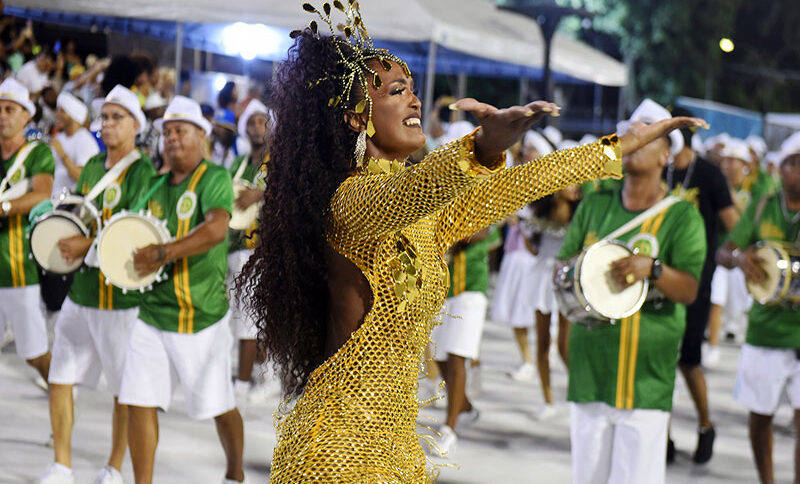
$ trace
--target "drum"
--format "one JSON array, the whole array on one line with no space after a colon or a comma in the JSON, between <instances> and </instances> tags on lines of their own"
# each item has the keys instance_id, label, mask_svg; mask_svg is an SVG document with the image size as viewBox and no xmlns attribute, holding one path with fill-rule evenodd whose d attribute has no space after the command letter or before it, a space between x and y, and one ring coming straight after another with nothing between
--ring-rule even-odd
<instances>
[{"instance_id":1,"label":"drum","mask_svg":"<svg viewBox=\"0 0 800 484\"><path fill-rule=\"evenodd\" d=\"M52 199L53 209L34 219L32 228L29 234L32 257L44 271L54 274L66 275L76 271L83 264L83 259L78 259L69 264L64 260L58 248L58 242L63 239L79 235L87 237L92 233L92 224L96 227L100 227L100 218L97 210L91 203L87 203L83 197L71 194L66 190Z\"/></svg>"},{"instance_id":2,"label":"drum","mask_svg":"<svg viewBox=\"0 0 800 484\"><path fill-rule=\"evenodd\" d=\"M766 279L758 284L747 281L747 287L753 298L761 304L800 304L800 248L788 242L763 241L756 244L756 255L763 260L762 268L766 271Z\"/></svg>"},{"instance_id":3,"label":"drum","mask_svg":"<svg viewBox=\"0 0 800 484\"><path fill-rule=\"evenodd\" d=\"M620 289L612 278L610 270L612 262L634 254L624 243L615 241L601 241L585 249L580 255L573 259L565 266L558 270L554 277L555 293L561 313L571 321L594 326L614 323L618 320L632 315L640 309L648 294L649 285L647 281L639 281L624 289Z\"/></svg>"},{"instance_id":4,"label":"drum","mask_svg":"<svg viewBox=\"0 0 800 484\"><path fill-rule=\"evenodd\" d=\"M157 271L142 277L138 275L133 266L133 255L136 250L152 244L164 244L174 240L167 227L166 222L154 217L148 212L131 213L123 210L113 216L108 220L97 238L97 255L100 269L106 277L106 282L122 289L124 293L130 290L138 290L142 292L151 289L153 284L162 280L163 266Z\"/></svg>"},{"instance_id":5,"label":"drum","mask_svg":"<svg viewBox=\"0 0 800 484\"><path fill-rule=\"evenodd\" d=\"M232 216L229 223L229 227L234 230L244 230L248 229L254 224L257 219L261 205L261 203L255 203L244 210L240 210L234 202ZM238 179L233 182L234 201L235 201L243 190L255 188L256 186L242 179Z\"/></svg>"}]
</instances>

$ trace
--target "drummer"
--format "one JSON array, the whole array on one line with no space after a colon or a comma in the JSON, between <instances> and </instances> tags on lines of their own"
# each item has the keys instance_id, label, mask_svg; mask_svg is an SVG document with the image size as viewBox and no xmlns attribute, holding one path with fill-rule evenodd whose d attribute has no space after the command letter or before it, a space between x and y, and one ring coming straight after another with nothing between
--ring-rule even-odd
<instances>
[{"instance_id":1,"label":"drummer","mask_svg":"<svg viewBox=\"0 0 800 484\"><path fill-rule=\"evenodd\" d=\"M177 240L163 245L151 245L137 250L134 255L134 267L140 275L152 274L168 263L167 278L142 296L139 318L134 325L128 347L120 397L121 402L130 405L129 441L136 482L151 482L158 436L158 408L169 408L174 387L179 382L183 390L189 416L197 420L214 418L221 443L227 457L226 483L242 481L243 424L241 416L236 408L230 369L231 334L228 323L228 302L225 287L227 235L233 200L231 178L225 169L204 159L204 138L211 128L196 101L177 95L170 103L163 118L153 124L161 131L165 142L164 157L170 169L167 181L156 190L148 204L153 215L166 221L169 231Z\"/></svg>"},{"instance_id":2,"label":"drummer","mask_svg":"<svg viewBox=\"0 0 800 484\"><path fill-rule=\"evenodd\" d=\"M664 483L668 423L680 344L685 325L685 306L695 300L706 251L703 221L692 203L681 200L619 237L637 254L611 263L612 283L622 289L645 279L663 294L664 300L658 305L648 301L638 313L614 324L588 329L586 325L574 324L570 333L568 399L571 403L571 437L573 480L576 484L605 482L626 483ZM658 138L622 160L625 173L622 187L598 190L586 196L577 209L557 258L563 260L571 258L666 197L667 191L660 181L661 174L673 154L681 150L683 141L678 131L676 136ZM640 131L645 123L672 117L664 108L646 99L634 113L628 126L618 126L618 132Z\"/></svg>"},{"instance_id":3,"label":"drummer","mask_svg":"<svg viewBox=\"0 0 800 484\"><path fill-rule=\"evenodd\" d=\"M7 195L0 200L0 335L5 332L6 324L11 323L14 334L17 354L33 367L46 382L50 364L47 330L43 312L36 264L30 256L30 243L26 235L29 225L28 214L33 207L50 196L53 182L54 160L51 150L43 143L26 141L25 128L36 111L34 103L30 101L27 89L16 80L9 78L0 84L0 177L4 182L0 187ZM23 182L29 185L27 192L17 196L11 194L21 187ZM14 166L18 156L25 157L20 166Z\"/></svg>"},{"instance_id":4,"label":"drummer","mask_svg":"<svg viewBox=\"0 0 800 484\"><path fill-rule=\"evenodd\" d=\"M248 104L238 122L239 135L249 140L252 149L250 154L237 156L228 171L235 180L237 176L242 180L251 184L251 188L243 189L234 200L234 209L245 210L259 202L263 197L267 165L269 160L271 121L267 107L257 99L253 99ZM238 375L234 385L238 408L244 412L243 406L250 398L257 398L259 393L251 385L251 378L254 364L257 358L257 329L255 323L235 297L231 297L231 323L239 343ZM230 245L228 257L228 290L232 293L235 278L254 251L256 240L257 220L245 231L230 230Z\"/></svg>"},{"instance_id":5,"label":"drummer","mask_svg":"<svg viewBox=\"0 0 800 484\"><path fill-rule=\"evenodd\" d=\"M135 292L124 293L119 289L105 283L105 275L97 268L86 265L74 275L74 281L56 322L50 378L50 415L54 444L55 459L42 478L41 483L74 482L71 469L71 434L74 422L73 385L80 384L95 388L102 370L114 400L111 453L106 466L101 469L95 481L99 483L121 483L120 469L127 447L127 407L118 402L124 359L130 330L138 315L139 294ZM144 125L145 118L135 94L119 84L100 102L101 136L107 151L91 157L81 171L77 181L77 191L85 197L102 179L106 186L90 203L96 204L105 223L113 214L132 207L148 188L155 171L149 158L135 148L136 135ZM67 264L84 258L94 240L94 233L90 238L79 235L59 240L58 247ZM112 169L111 179L105 176Z\"/></svg>"},{"instance_id":6,"label":"drummer","mask_svg":"<svg viewBox=\"0 0 800 484\"><path fill-rule=\"evenodd\" d=\"M791 404L795 411L794 425L796 438L800 433L800 365L797 360L800 349L800 310L786 305L762 305L755 301L749 313L749 323L744 344L742 348L734 395L737 400L749 409L749 433L756 466L761 482L774 482L772 453L773 433L772 420L785 391L789 394ZM781 153L780 174L783 186L783 191L753 200L717 255L719 264L729 268L738 267L743 270L747 281L757 283L766 279L765 267L757 256L753 244L761 240L797 243L800 229L800 149ZM795 473L799 470L798 454L795 452Z\"/></svg>"}]
</instances>

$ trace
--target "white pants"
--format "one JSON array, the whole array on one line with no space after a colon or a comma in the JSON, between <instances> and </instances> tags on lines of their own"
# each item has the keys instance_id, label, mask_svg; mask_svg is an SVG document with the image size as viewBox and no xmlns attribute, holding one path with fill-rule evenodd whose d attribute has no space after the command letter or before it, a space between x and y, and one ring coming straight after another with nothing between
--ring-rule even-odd
<instances>
[{"instance_id":1,"label":"white pants","mask_svg":"<svg viewBox=\"0 0 800 484\"><path fill-rule=\"evenodd\" d=\"M235 287L235 279L241 271L249 258L253 254L253 250L245 249L228 254L228 266L227 285L229 293L230 309L230 319L232 328L237 339L244 340L253 340L257 339L258 333L258 329L253 319L242 306L245 301L239 301L234 293Z\"/></svg>"},{"instance_id":2,"label":"white pants","mask_svg":"<svg viewBox=\"0 0 800 484\"><path fill-rule=\"evenodd\" d=\"M571 403L571 453L574 484L661 484L665 483L667 437L669 413L661 410L633 409L618 409L601 402Z\"/></svg>"},{"instance_id":3,"label":"white pants","mask_svg":"<svg viewBox=\"0 0 800 484\"><path fill-rule=\"evenodd\" d=\"M49 383L68 385L79 384L93 388L97 386L101 372L104 373L110 390L115 396L119 395L129 335L139 313L138 308L119 310L104 310L81 306L67 298L64 302L55 325L55 332L49 376Z\"/></svg>"},{"instance_id":4,"label":"white pants","mask_svg":"<svg viewBox=\"0 0 800 484\"><path fill-rule=\"evenodd\" d=\"M40 292L39 284L22 287L12 288L0 288L0 337L5 333L6 325L10 323L14 333L14 338L17 354L26 361L42 356L48 352L48 338L47 329Z\"/></svg>"},{"instance_id":5,"label":"white pants","mask_svg":"<svg viewBox=\"0 0 800 484\"><path fill-rule=\"evenodd\" d=\"M446 361L449 353L466 358L477 359L488 306L488 298L481 292L469 291L447 299L444 307L441 325L435 326L431 336L434 346L433 354L436 361Z\"/></svg>"},{"instance_id":6,"label":"white pants","mask_svg":"<svg viewBox=\"0 0 800 484\"><path fill-rule=\"evenodd\" d=\"M184 334L160 330L138 319L134 323L128 345L119 399L119 403L143 407L158 407L167 410L171 402L173 391L179 380L187 405L187 412L191 418L199 420L212 418L223 414L235 408L234 392L230 374L230 349L232 341L227 316L211 326L193 334Z\"/></svg>"},{"instance_id":7,"label":"white pants","mask_svg":"<svg viewBox=\"0 0 800 484\"><path fill-rule=\"evenodd\" d=\"M794 409L800 409L800 365L794 349L761 347L744 344L742 348L734 392L734 398L753 412L763 415L773 415L782 401L788 401Z\"/></svg>"}]
</instances>

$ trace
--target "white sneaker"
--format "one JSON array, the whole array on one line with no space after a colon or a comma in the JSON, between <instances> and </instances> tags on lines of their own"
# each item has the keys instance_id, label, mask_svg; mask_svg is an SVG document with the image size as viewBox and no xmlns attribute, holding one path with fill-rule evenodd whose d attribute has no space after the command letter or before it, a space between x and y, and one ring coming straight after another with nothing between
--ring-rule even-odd
<instances>
[{"instance_id":1,"label":"white sneaker","mask_svg":"<svg viewBox=\"0 0 800 484\"><path fill-rule=\"evenodd\" d=\"M119 471L112 467L107 465L101 469L95 477L93 484L123 484L123 479Z\"/></svg>"},{"instance_id":2,"label":"white sneaker","mask_svg":"<svg viewBox=\"0 0 800 484\"><path fill-rule=\"evenodd\" d=\"M703 355L702 360L703 366L708 367L712 367L716 366L719 361L720 357L720 350L718 346L704 345L703 348Z\"/></svg>"},{"instance_id":3,"label":"white sneaker","mask_svg":"<svg viewBox=\"0 0 800 484\"><path fill-rule=\"evenodd\" d=\"M441 435L436 442L436 451L440 457L445 458L451 456L456 448L458 439L456 434L452 428L447 425L443 425L439 431Z\"/></svg>"},{"instance_id":4,"label":"white sneaker","mask_svg":"<svg viewBox=\"0 0 800 484\"><path fill-rule=\"evenodd\" d=\"M49 391L48 383L37 373L33 380L36 386L37 386L45 392Z\"/></svg>"},{"instance_id":5,"label":"white sneaker","mask_svg":"<svg viewBox=\"0 0 800 484\"><path fill-rule=\"evenodd\" d=\"M558 412L554 405L549 404L545 404L541 409L533 415L533 419L541 421L548 420L554 418Z\"/></svg>"},{"instance_id":6,"label":"white sneaker","mask_svg":"<svg viewBox=\"0 0 800 484\"><path fill-rule=\"evenodd\" d=\"M536 368L531 362L525 362L514 371L509 374L512 379L516 381L531 381L535 378Z\"/></svg>"},{"instance_id":7,"label":"white sneaker","mask_svg":"<svg viewBox=\"0 0 800 484\"><path fill-rule=\"evenodd\" d=\"M75 484L75 481L73 473L71 469L58 463L52 463L46 470L44 474L39 480L39 484Z\"/></svg>"},{"instance_id":8,"label":"white sneaker","mask_svg":"<svg viewBox=\"0 0 800 484\"><path fill-rule=\"evenodd\" d=\"M457 419L457 424L458 426L471 424L477 421L480 417L480 413L474 406L471 410L464 412L460 413Z\"/></svg>"}]
</instances>

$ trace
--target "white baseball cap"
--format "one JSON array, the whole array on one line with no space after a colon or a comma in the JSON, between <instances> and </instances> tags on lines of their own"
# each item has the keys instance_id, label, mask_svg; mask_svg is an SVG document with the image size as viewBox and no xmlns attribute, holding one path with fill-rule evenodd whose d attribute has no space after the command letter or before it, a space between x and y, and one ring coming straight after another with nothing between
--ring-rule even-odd
<instances>
[{"instance_id":1,"label":"white baseball cap","mask_svg":"<svg viewBox=\"0 0 800 484\"><path fill-rule=\"evenodd\" d=\"M646 97L636 109L628 120L617 123L617 133L624 133L634 122L643 122L648 124L667 119L673 118L668 110L659 104ZM679 130L673 130L668 135L671 142L670 151L673 157L679 153L684 147L684 141L683 136Z\"/></svg>"},{"instance_id":2,"label":"white baseball cap","mask_svg":"<svg viewBox=\"0 0 800 484\"><path fill-rule=\"evenodd\" d=\"M85 124L88 114L88 108L80 99L66 91L62 91L57 98L57 107L60 108L66 112L68 116L81 125Z\"/></svg>"},{"instance_id":3,"label":"white baseball cap","mask_svg":"<svg viewBox=\"0 0 800 484\"><path fill-rule=\"evenodd\" d=\"M534 130L528 130L523 137L523 146L527 149L534 149L542 156L550 154L554 151L553 145L539 132Z\"/></svg>"},{"instance_id":4,"label":"white baseball cap","mask_svg":"<svg viewBox=\"0 0 800 484\"><path fill-rule=\"evenodd\" d=\"M747 163L752 163L752 156L750 152L750 147L746 141L738 138L729 138L724 144L722 149L719 154L721 157L728 158L735 158L743 161Z\"/></svg>"},{"instance_id":5,"label":"white baseball cap","mask_svg":"<svg viewBox=\"0 0 800 484\"><path fill-rule=\"evenodd\" d=\"M247 134L246 129L249 118L256 114L262 114L270 118L271 118L269 110L262 102L257 99L252 99L247 105L244 111L237 122L237 129L238 133L242 138L247 139Z\"/></svg>"},{"instance_id":6,"label":"white baseball cap","mask_svg":"<svg viewBox=\"0 0 800 484\"><path fill-rule=\"evenodd\" d=\"M154 121L153 125L159 132L163 132L163 123L173 121L184 121L194 124L200 128L205 132L206 136L210 135L212 128L210 123L203 117L200 105L195 101L184 96L175 96L169 104L163 117Z\"/></svg>"},{"instance_id":7,"label":"white baseball cap","mask_svg":"<svg viewBox=\"0 0 800 484\"><path fill-rule=\"evenodd\" d=\"M26 87L16 80L12 78L8 78L0 84L0 99L8 100L19 104L25 108L33 118L36 112L36 108L34 104L30 99L29 92Z\"/></svg>"},{"instance_id":8,"label":"white baseball cap","mask_svg":"<svg viewBox=\"0 0 800 484\"><path fill-rule=\"evenodd\" d=\"M143 132L146 127L146 118L141 108L138 96L129 89L121 85L116 85L107 95L105 98L97 99L92 102L94 111L99 113L105 104L115 104L121 106L129 112L139 124L139 133Z\"/></svg>"}]
</instances>

